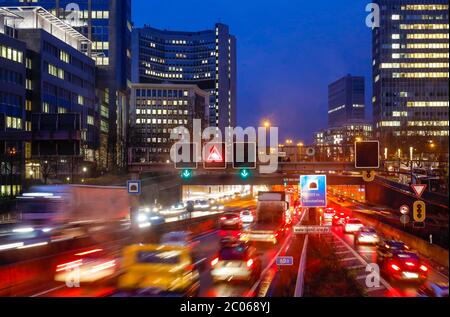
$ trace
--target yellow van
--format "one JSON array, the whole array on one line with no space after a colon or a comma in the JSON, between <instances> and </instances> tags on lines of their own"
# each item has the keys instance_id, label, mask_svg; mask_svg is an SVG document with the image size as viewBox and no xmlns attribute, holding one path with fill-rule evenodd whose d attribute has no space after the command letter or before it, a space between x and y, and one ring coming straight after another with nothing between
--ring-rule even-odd
<instances>
[{"instance_id":1,"label":"yellow van","mask_svg":"<svg viewBox=\"0 0 450 317\"><path fill-rule=\"evenodd\" d=\"M200 288L199 273L193 262L190 248L182 246L156 245L132 245L124 248L123 253L121 273L118 280L118 287L119 291L133 294L137 296L153 295L160 296L164 295L197 296Z\"/></svg>"}]
</instances>

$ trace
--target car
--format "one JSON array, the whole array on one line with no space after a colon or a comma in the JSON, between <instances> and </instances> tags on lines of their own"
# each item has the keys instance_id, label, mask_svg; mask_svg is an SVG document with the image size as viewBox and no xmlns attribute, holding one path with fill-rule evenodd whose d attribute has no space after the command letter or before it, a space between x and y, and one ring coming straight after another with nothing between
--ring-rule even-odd
<instances>
[{"instance_id":1,"label":"car","mask_svg":"<svg viewBox=\"0 0 450 317\"><path fill-rule=\"evenodd\" d=\"M324 221L332 221L333 217L335 216L336 212L333 208L325 208L327 209L323 210L323 217Z\"/></svg>"},{"instance_id":2,"label":"car","mask_svg":"<svg viewBox=\"0 0 450 317\"><path fill-rule=\"evenodd\" d=\"M344 225L344 233L350 233L352 234L357 232L358 231L363 227L364 227L363 223L358 219L353 218L347 220Z\"/></svg>"},{"instance_id":3,"label":"car","mask_svg":"<svg viewBox=\"0 0 450 317\"><path fill-rule=\"evenodd\" d=\"M145 212L139 211L136 217L136 223L139 229L142 229L152 227L152 226L164 224L166 222L165 217L158 213L150 212Z\"/></svg>"},{"instance_id":4,"label":"car","mask_svg":"<svg viewBox=\"0 0 450 317\"><path fill-rule=\"evenodd\" d=\"M428 281L421 286L417 292L417 296L420 297L449 297L449 284L448 282L444 283L435 283Z\"/></svg>"},{"instance_id":5,"label":"car","mask_svg":"<svg viewBox=\"0 0 450 317\"><path fill-rule=\"evenodd\" d=\"M346 221L350 219L349 215L348 217L344 212L338 212L340 213L335 213L337 214L333 217L332 224L334 226L339 226L344 225Z\"/></svg>"},{"instance_id":6,"label":"car","mask_svg":"<svg viewBox=\"0 0 450 317\"><path fill-rule=\"evenodd\" d=\"M179 246L183 246L187 247L189 246L193 246L193 236L192 232L182 231L178 231L174 232L170 232L163 235L160 240L160 244L165 245Z\"/></svg>"},{"instance_id":7,"label":"car","mask_svg":"<svg viewBox=\"0 0 450 317\"><path fill-rule=\"evenodd\" d=\"M226 207L222 204L218 204L213 206L212 205L211 210L216 211L223 211L225 208Z\"/></svg>"},{"instance_id":8,"label":"car","mask_svg":"<svg viewBox=\"0 0 450 317\"><path fill-rule=\"evenodd\" d=\"M255 248L243 242L236 242L234 243L229 243L222 245L217 255L211 261L211 275L214 283L228 281L226 282L235 281L242 281L252 283L256 281L261 276L262 265L260 257L257 253Z\"/></svg>"},{"instance_id":9,"label":"car","mask_svg":"<svg viewBox=\"0 0 450 317\"><path fill-rule=\"evenodd\" d=\"M124 248L122 253L122 272L119 277L117 287L119 292L126 296L160 296L164 295L192 297L198 296L200 287L200 279L199 271L194 262L190 248L182 246L149 244L135 244Z\"/></svg>"},{"instance_id":10,"label":"car","mask_svg":"<svg viewBox=\"0 0 450 317\"><path fill-rule=\"evenodd\" d=\"M114 276L117 270L117 260L103 249L99 248L92 248L94 249L83 250L74 254L61 263L56 265L54 279L57 282L67 283L68 282L88 284L105 280Z\"/></svg>"},{"instance_id":11,"label":"car","mask_svg":"<svg viewBox=\"0 0 450 317\"><path fill-rule=\"evenodd\" d=\"M355 245L362 244L377 244L381 241L380 240L379 236L376 230L372 227L362 227L359 231L355 233L354 240Z\"/></svg>"},{"instance_id":12,"label":"car","mask_svg":"<svg viewBox=\"0 0 450 317\"><path fill-rule=\"evenodd\" d=\"M210 208L211 207L209 202L207 201L209 200L196 200L194 203L194 209L197 210L206 210Z\"/></svg>"},{"instance_id":13,"label":"car","mask_svg":"<svg viewBox=\"0 0 450 317\"><path fill-rule=\"evenodd\" d=\"M220 228L225 229L227 228L240 229L244 226L243 225L241 218L239 214L235 213L227 212L229 213L226 213L221 216L219 224L220 224Z\"/></svg>"},{"instance_id":14,"label":"car","mask_svg":"<svg viewBox=\"0 0 450 317\"><path fill-rule=\"evenodd\" d=\"M392 257L393 252L402 251L411 251L409 247L402 241L383 239L378 243L377 248L377 261L380 263L384 261L384 259Z\"/></svg>"},{"instance_id":15,"label":"car","mask_svg":"<svg viewBox=\"0 0 450 317\"><path fill-rule=\"evenodd\" d=\"M255 221L255 217L254 213L250 210L242 210L240 216L243 223L253 223Z\"/></svg>"},{"instance_id":16,"label":"car","mask_svg":"<svg viewBox=\"0 0 450 317\"><path fill-rule=\"evenodd\" d=\"M389 278L396 280L408 281L425 282L428 277L428 267L424 264L422 262L417 254L413 252L399 250L392 252L392 257L386 258L383 262L381 266L381 270L386 273Z\"/></svg>"}]
</instances>

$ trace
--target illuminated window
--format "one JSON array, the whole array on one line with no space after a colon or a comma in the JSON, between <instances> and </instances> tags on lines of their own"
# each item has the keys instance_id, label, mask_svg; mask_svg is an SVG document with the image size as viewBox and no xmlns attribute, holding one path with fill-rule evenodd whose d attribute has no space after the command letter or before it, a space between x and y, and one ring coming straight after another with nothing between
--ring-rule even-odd
<instances>
[{"instance_id":1,"label":"illuminated window","mask_svg":"<svg viewBox=\"0 0 450 317\"><path fill-rule=\"evenodd\" d=\"M447 101L419 101L415 102L407 102L407 107L449 107L449 102Z\"/></svg>"}]
</instances>

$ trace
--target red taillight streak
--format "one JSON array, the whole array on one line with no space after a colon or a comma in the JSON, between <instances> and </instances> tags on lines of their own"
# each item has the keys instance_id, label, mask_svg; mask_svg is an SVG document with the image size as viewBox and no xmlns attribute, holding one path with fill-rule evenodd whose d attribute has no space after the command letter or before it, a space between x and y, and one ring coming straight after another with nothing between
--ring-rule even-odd
<instances>
[{"instance_id":1,"label":"red taillight streak","mask_svg":"<svg viewBox=\"0 0 450 317\"><path fill-rule=\"evenodd\" d=\"M398 265L393 264L392 263L391 268L396 271L400 271L400 267L396 266Z\"/></svg>"},{"instance_id":2,"label":"red taillight streak","mask_svg":"<svg viewBox=\"0 0 450 317\"><path fill-rule=\"evenodd\" d=\"M103 251L103 249L93 249L95 250L91 250L84 252L75 254L75 256L82 256L90 254L97 253Z\"/></svg>"},{"instance_id":3,"label":"red taillight streak","mask_svg":"<svg viewBox=\"0 0 450 317\"><path fill-rule=\"evenodd\" d=\"M425 265L421 265L420 267L420 271L421 270L425 272L429 271L428 270L428 269Z\"/></svg>"},{"instance_id":4,"label":"red taillight streak","mask_svg":"<svg viewBox=\"0 0 450 317\"><path fill-rule=\"evenodd\" d=\"M253 266L254 262L252 259L249 259L247 262L247 267L249 268Z\"/></svg>"},{"instance_id":5,"label":"red taillight streak","mask_svg":"<svg viewBox=\"0 0 450 317\"><path fill-rule=\"evenodd\" d=\"M81 260L77 260L75 261L74 261L57 265L56 272L59 272L75 268L81 266L83 261Z\"/></svg>"},{"instance_id":6,"label":"red taillight streak","mask_svg":"<svg viewBox=\"0 0 450 317\"><path fill-rule=\"evenodd\" d=\"M213 266L217 265L218 261L219 263L219 258L216 258L211 261L211 266Z\"/></svg>"}]
</instances>

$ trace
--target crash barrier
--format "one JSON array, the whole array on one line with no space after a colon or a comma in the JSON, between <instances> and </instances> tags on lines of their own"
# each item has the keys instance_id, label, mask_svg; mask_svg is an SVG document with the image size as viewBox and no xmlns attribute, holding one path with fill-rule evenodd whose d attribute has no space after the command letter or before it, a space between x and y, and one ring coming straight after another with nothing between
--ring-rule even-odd
<instances>
[{"instance_id":1,"label":"crash barrier","mask_svg":"<svg viewBox=\"0 0 450 317\"><path fill-rule=\"evenodd\" d=\"M420 254L445 267L448 268L449 264L449 254L448 250L433 244L430 244L429 241L426 241L415 236L393 227L382 222L360 213L355 213L354 216L358 218L367 224L375 228L379 232L385 236L391 238L391 237L404 242L413 249L420 253Z\"/></svg>"}]
</instances>

